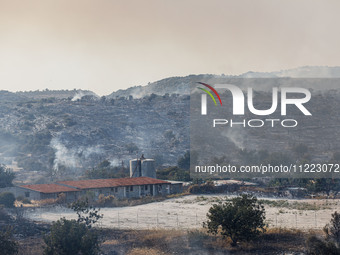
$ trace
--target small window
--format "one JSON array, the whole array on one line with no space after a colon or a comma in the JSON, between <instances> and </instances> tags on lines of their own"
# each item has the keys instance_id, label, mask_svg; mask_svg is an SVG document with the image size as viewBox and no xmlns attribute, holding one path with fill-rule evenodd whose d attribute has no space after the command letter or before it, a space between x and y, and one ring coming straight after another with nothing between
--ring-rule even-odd
<instances>
[{"instance_id":1,"label":"small window","mask_svg":"<svg viewBox=\"0 0 340 255\"><path fill-rule=\"evenodd\" d=\"M118 192L118 188L116 186L114 189L115 194L116 193Z\"/></svg>"},{"instance_id":2,"label":"small window","mask_svg":"<svg viewBox=\"0 0 340 255\"><path fill-rule=\"evenodd\" d=\"M30 197L30 192L25 192L25 196L26 198Z\"/></svg>"},{"instance_id":3,"label":"small window","mask_svg":"<svg viewBox=\"0 0 340 255\"><path fill-rule=\"evenodd\" d=\"M130 186L130 191L133 191L133 186Z\"/></svg>"},{"instance_id":4,"label":"small window","mask_svg":"<svg viewBox=\"0 0 340 255\"><path fill-rule=\"evenodd\" d=\"M148 185L145 185L145 190L148 190Z\"/></svg>"},{"instance_id":5,"label":"small window","mask_svg":"<svg viewBox=\"0 0 340 255\"><path fill-rule=\"evenodd\" d=\"M129 186L127 186L125 188L127 193L128 191L129 193Z\"/></svg>"}]
</instances>

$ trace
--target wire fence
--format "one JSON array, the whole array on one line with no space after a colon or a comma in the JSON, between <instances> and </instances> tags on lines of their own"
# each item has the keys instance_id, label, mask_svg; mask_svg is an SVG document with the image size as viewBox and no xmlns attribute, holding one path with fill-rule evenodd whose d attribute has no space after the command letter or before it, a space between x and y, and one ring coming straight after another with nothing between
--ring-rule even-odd
<instances>
[{"instance_id":1,"label":"wire fence","mask_svg":"<svg viewBox=\"0 0 340 255\"><path fill-rule=\"evenodd\" d=\"M109 216L106 215L100 222L98 226L122 229L154 229L152 228L161 229L197 229L203 227L203 222L207 221L206 214L202 214L202 212L191 213L187 214L175 214L160 212L153 212L146 215L143 213L137 213L134 215L117 211ZM266 215L266 223L269 228L282 228L306 230L313 229L322 229L330 221L332 212L327 213L323 212L318 213L317 211L290 211L292 212L280 213L270 213Z\"/></svg>"},{"instance_id":2,"label":"wire fence","mask_svg":"<svg viewBox=\"0 0 340 255\"><path fill-rule=\"evenodd\" d=\"M114 208L104 208L99 212L103 214L103 218L99 221L98 226L107 228L130 229L195 229L202 228L203 222L207 222L207 217L208 207L204 207L200 210L196 208L192 209L187 208L179 206L180 207L170 209L166 208L160 209L137 209L136 207ZM275 208L269 208L266 211L266 223L269 228L282 228L308 230L311 229L322 229L331 219L331 214L335 211L334 209L320 210L295 210ZM76 220L77 216L74 211L60 207L61 208L37 208L26 211L25 216L33 220L42 221L55 221L63 217Z\"/></svg>"}]
</instances>

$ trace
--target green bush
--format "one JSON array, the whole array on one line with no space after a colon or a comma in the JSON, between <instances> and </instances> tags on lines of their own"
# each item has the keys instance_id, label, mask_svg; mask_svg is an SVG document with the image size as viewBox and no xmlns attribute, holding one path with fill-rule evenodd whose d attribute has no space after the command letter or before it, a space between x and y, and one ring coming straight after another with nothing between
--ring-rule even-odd
<instances>
[{"instance_id":1,"label":"green bush","mask_svg":"<svg viewBox=\"0 0 340 255\"><path fill-rule=\"evenodd\" d=\"M249 241L258 237L261 233L265 231L265 211L263 205L258 202L257 198L249 195L242 195L242 196L234 198L227 202L213 205L209 210L207 215L208 221L204 223L204 227L207 227L209 232L214 234L221 233L222 236L229 237L232 241L232 245L236 246L238 241Z\"/></svg>"},{"instance_id":2,"label":"green bush","mask_svg":"<svg viewBox=\"0 0 340 255\"><path fill-rule=\"evenodd\" d=\"M0 204L4 205L6 207L14 207L15 197L12 193L8 192L2 192L4 193L0 193Z\"/></svg>"},{"instance_id":3,"label":"green bush","mask_svg":"<svg viewBox=\"0 0 340 255\"><path fill-rule=\"evenodd\" d=\"M44 255L73 255L77 254L86 255L92 255L99 254L99 238L97 234L94 229L90 229L83 223L78 222L75 220L66 220L64 217L56 222L54 222L51 228L51 233L43 238L46 245L44 248Z\"/></svg>"}]
</instances>

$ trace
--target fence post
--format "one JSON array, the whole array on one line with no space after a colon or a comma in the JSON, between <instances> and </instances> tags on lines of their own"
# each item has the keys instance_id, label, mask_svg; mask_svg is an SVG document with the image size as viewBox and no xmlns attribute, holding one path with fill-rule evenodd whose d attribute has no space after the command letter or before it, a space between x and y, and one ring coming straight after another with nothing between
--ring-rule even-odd
<instances>
[{"instance_id":1,"label":"fence post","mask_svg":"<svg viewBox=\"0 0 340 255\"><path fill-rule=\"evenodd\" d=\"M317 228L317 220L316 211L314 211L315 215L315 228Z\"/></svg>"},{"instance_id":2,"label":"fence post","mask_svg":"<svg viewBox=\"0 0 340 255\"><path fill-rule=\"evenodd\" d=\"M277 214L275 214L276 222L275 226L277 227Z\"/></svg>"},{"instance_id":3,"label":"fence post","mask_svg":"<svg viewBox=\"0 0 340 255\"><path fill-rule=\"evenodd\" d=\"M296 230L297 228L297 213L295 214L296 224Z\"/></svg>"},{"instance_id":4,"label":"fence post","mask_svg":"<svg viewBox=\"0 0 340 255\"><path fill-rule=\"evenodd\" d=\"M119 210L118 212L118 227L120 230L120 223L119 214Z\"/></svg>"}]
</instances>

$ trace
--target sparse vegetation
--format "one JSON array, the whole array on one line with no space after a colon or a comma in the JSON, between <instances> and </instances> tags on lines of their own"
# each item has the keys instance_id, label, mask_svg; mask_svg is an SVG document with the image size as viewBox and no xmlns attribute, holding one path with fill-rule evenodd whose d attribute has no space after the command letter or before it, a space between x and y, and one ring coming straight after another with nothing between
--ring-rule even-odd
<instances>
[{"instance_id":1,"label":"sparse vegetation","mask_svg":"<svg viewBox=\"0 0 340 255\"><path fill-rule=\"evenodd\" d=\"M270 229L264 233L257 240L250 242L240 242L239 247L233 247L221 236L215 236L207 233L205 229L200 229L191 231L181 230L163 230L165 229L135 230L102 229L98 230L99 234L104 240L100 245L101 253L106 255L111 254L168 254L229 254L240 255L263 254L304 254L306 250L304 243L308 237L308 233L284 229ZM26 239L20 240L20 250L19 255L37 255L43 253L42 242L44 241L39 238L31 239ZM320 234L319 232L315 233L312 234Z\"/></svg>"},{"instance_id":2,"label":"sparse vegetation","mask_svg":"<svg viewBox=\"0 0 340 255\"><path fill-rule=\"evenodd\" d=\"M262 204L270 206L270 207L285 208L292 210L314 210L312 211L318 210L329 209L332 207L329 205L321 205L313 204L305 202L292 201L286 200L269 200L263 199L265 200L260 200L260 201Z\"/></svg>"},{"instance_id":3,"label":"sparse vegetation","mask_svg":"<svg viewBox=\"0 0 340 255\"><path fill-rule=\"evenodd\" d=\"M24 204L31 204L31 201L29 199L22 196L19 196L15 199L18 201Z\"/></svg>"},{"instance_id":4,"label":"sparse vegetation","mask_svg":"<svg viewBox=\"0 0 340 255\"><path fill-rule=\"evenodd\" d=\"M336 247L334 243L329 241L319 239L319 238L315 236L312 236L307 239L306 244L307 254L310 255L338 255L340 254L340 250Z\"/></svg>"},{"instance_id":5,"label":"sparse vegetation","mask_svg":"<svg viewBox=\"0 0 340 255\"><path fill-rule=\"evenodd\" d=\"M119 178L128 177L129 175L129 169L123 166L112 166L110 162L108 160L104 160L95 167L85 172L85 177L89 179L111 178Z\"/></svg>"},{"instance_id":6,"label":"sparse vegetation","mask_svg":"<svg viewBox=\"0 0 340 255\"><path fill-rule=\"evenodd\" d=\"M214 182L207 181L206 183L202 184L196 184L192 185L188 188L188 192L192 194L213 194L229 192L235 192L239 190L240 189L240 185L235 184L216 186L212 183Z\"/></svg>"},{"instance_id":7,"label":"sparse vegetation","mask_svg":"<svg viewBox=\"0 0 340 255\"><path fill-rule=\"evenodd\" d=\"M71 204L70 207L72 209L77 213L78 217L77 223L83 223L89 228L91 228L93 224L94 224L104 216L100 214L99 213L100 209L98 209L90 205L88 199L84 199L86 200L79 200Z\"/></svg>"},{"instance_id":8,"label":"sparse vegetation","mask_svg":"<svg viewBox=\"0 0 340 255\"><path fill-rule=\"evenodd\" d=\"M18 253L18 244L14 239L12 235L12 233L10 229L5 230L7 231L0 231L0 253L2 254L9 255L13 255Z\"/></svg>"},{"instance_id":9,"label":"sparse vegetation","mask_svg":"<svg viewBox=\"0 0 340 255\"><path fill-rule=\"evenodd\" d=\"M189 181L191 180L189 172L189 170L185 170L178 167L168 167L170 168L160 169L162 170L157 170L156 174L158 179L168 180L181 181Z\"/></svg>"},{"instance_id":10,"label":"sparse vegetation","mask_svg":"<svg viewBox=\"0 0 340 255\"><path fill-rule=\"evenodd\" d=\"M307 239L306 244L307 254L310 255L336 255L340 254L340 214L336 213L335 211L332 215L332 219L331 220L323 229L323 230L326 235L326 236L325 240L322 239L314 235L311 236Z\"/></svg>"}]
</instances>

